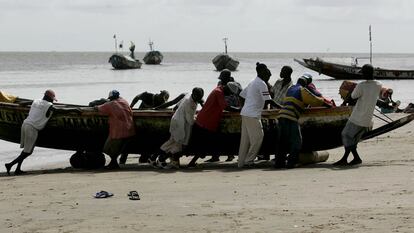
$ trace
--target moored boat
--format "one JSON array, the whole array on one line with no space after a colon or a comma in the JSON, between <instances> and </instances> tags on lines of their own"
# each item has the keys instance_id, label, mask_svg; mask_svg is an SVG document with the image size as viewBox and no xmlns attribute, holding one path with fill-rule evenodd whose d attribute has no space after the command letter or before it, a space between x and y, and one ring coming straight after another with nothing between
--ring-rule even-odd
<instances>
[{"instance_id":1,"label":"moored boat","mask_svg":"<svg viewBox=\"0 0 414 233\"><path fill-rule=\"evenodd\" d=\"M111 63L114 69L140 69L142 65L142 64L139 60L135 59L130 56L124 55L119 53L115 53L110 57L108 62Z\"/></svg>"},{"instance_id":2,"label":"moored boat","mask_svg":"<svg viewBox=\"0 0 414 233\"><path fill-rule=\"evenodd\" d=\"M146 53L143 59L143 60L145 63L146 64L160 64L162 62L163 58L163 56L161 52L154 50L153 49L153 43L151 40L150 43L149 41L150 51Z\"/></svg>"},{"instance_id":3,"label":"moored boat","mask_svg":"<svg viewBox=\"0 0 414 233\"><path fill-rule=\"evenodd\" d=\"M358 80L363 79L361 71L362 67L356 65L346 65L329 62L317 57L318 58L300 59L293 59L301 65L317 72L331 77L336 79L349 80ZM383 80L390 79L388 80L399 79L414 79L414 70L405 70L383 69L375 66L374 71L374 78L378 80Z\"/></svg>"},{"instance_id":4,"label":"moored boat","mask_svg":"<svg viewBox=\"0 0 414 233\"><path fill-rule=\"evenodd\" d=\"M163 55L158 51L150 51L146 53L143 59L143 60L145 63L146 64L152 64L156 65L161 63L163 59Z\"/></svg>"},{"instance_id":5,"label":"moored boat","mask_svg":"<svg viewBox=\"0 0 414 233\"><path fill-rule=\"evenodd\" d=\"M220 71L227 69L231 71L233 71L237 70L239 63L240 62L236 60L227 54L227 42L228 38L224 38L223 40L225 44L225 52L216 56L212 59L212 62L217 70Z\"/></svg>"}]
</instances>

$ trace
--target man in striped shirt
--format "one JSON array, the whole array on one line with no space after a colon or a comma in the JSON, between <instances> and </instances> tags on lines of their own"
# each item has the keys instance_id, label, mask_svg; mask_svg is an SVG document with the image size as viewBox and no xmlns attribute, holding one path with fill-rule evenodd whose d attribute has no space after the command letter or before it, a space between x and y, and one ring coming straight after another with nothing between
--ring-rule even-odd
<instances>
[{"instance_id":1,"label":"man in striped shirt","mask_svg":"<svg viewBox=\"0 0 414 233\"><path fill-rule=\"evenodd\" d=\"M302 145L302 139L300 127L298 121L301 114L307 106L323 106L332 107L326 104L323 99L312 94L309 90L305 88L307 85L307 80L303 76L298 79L297 84L289 88L283 102L283 107L280 112L278 118L280 130L280 138L278 146L279 148L275 160L275 168L294 168L299 161L299 155Z\"/></svg>"},{"instance_id":2,"label":"man in striped shirt","mask_svg":"<svg viewBox=\"0 0 414 233\"><path fill-rule=\"evenodd\" d=\"M287 91L292 85L291 75L293 71L291 67L289 66L283 66L280 73L280 79L277 80L271 89L271 91L273 95L273 100L277 103L281 105L282 105L283 99L286 95Z\"/></svg>"}]
</instances>

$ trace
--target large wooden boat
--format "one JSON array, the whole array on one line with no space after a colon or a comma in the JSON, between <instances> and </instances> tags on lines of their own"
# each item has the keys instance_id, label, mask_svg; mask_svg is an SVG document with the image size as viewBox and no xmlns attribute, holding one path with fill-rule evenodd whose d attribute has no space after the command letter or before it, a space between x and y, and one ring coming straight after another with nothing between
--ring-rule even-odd
<instances>
[{"instance_id":1,"label":"large wooden boat","mask_svg":"<svg viewBox=\"0 0 414 233\"><path fill-rule=\"evenodd\" d=\"M362 67L356 65L346 65L328 62L322 59L317 57L318 58L302 59L293 59L298 63L303 66L310 69L322 74L329 76L336 79L349 80L356 80L363 79L361 71ZM374 71L374 78L378 80L383 80L390 79L388 80L399 79L414 79L414 70L399 70L383 69L375 66Z\"/></svg>"},{"instance_id":2,"label":"large wooden boat","mask_svg":"<svg viewBox=\"0 0 414 233\"><path fill-rule=\"evenodd\" d=\"M221 54L219 54L212 59L212 62L217 70L220 71L227 69L231 71L236 71L239 64L239 61L236 60L227 54L227 42L228 38L224 38L223 40L225 45L225 52Z\"/></svg>"},{"instance_id":3,"label":"large wooden boat","mask_svg":"<svg viewBox=\"0 0 414 233\"><path fill-rule=\"evenodd\" d=\"M114 69L139 69L141 68L142 64L140 61L129 56L118 53L115 53L110 57L108 62L111 63Z\"/></svg>"},{"instance_id":4,"label":"large wooden boat","mask_svg":"<svg viewBox=\"0 0 414 233\"><path fill-rule=\"evenodd\" d=\"M82 113L75 113L65 114L57 112L51 118L46 126L39 134L37 146L41 147L66 150L95 152L100 153L108 134L108 128L107 117L101 115L91 107L59 104L57 108L79 108ZM307 109L300 118L303 140L303 151L308 152L332 149L342 145L341 132L351 112L351 107L338 107L329 109L321 108ZM165 111L141 110L134 110L133 112L138 134L133 139L128 152L137 154L157 152L161 144L169 138L169 123L173 113L170 109ZM241 119L239 113L226 112L223 117L218 135L213 143L216 146L201 147L196 148L189 146L185 152L186 155L237 154L239 146ZM16 143L20 142L20 130L23 120L27 117L30 107L13 103L0 103L0 139ZM260 154L273 154L277 151L278 131L278 125L277 120L278 110L269 110L263 112L262 121L265 135ZM364 134L365 139L380 135L402 126L414 119L414 113L391 123Z\"/></svg>"}]
</instances>

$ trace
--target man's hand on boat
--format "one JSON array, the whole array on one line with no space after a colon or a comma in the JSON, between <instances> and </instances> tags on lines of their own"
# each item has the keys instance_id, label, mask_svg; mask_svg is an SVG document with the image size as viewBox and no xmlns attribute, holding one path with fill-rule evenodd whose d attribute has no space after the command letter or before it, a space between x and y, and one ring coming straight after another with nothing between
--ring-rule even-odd
<instances>
[{"instance_id":1,"label":"man's hand on boat","mask_svg":"<svg viewBox=\"0 0 414 233\"><path fill-rule=\"evenodd\" d=\"M55 106L52 108L54 108L54 112L59 113L72 113L81 114L82 112L82 110L78 107L73 107L69 108L67 107L63 108L59 108Z\"/></svg>"}]
</instances>

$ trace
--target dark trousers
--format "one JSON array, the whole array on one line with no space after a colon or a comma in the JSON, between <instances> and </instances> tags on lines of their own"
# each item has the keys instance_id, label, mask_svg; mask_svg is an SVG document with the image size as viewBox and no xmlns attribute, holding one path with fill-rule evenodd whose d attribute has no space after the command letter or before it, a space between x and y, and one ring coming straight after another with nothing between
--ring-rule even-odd
<instances>
[{"instance_id":1,"label":"dark trousers","mask_svg":"<svg viewBox=\"0 0 414 233\"><path fill-rule=\"evenodd\" d=\"M212 148L214 145L215 140L217 140L217 133L204 128L195 123L192 128L192 135L188 147L190 151L195 152L195 154L192 160L189 165L195 165L196 162L198 158L202 157L203 158L208 154L207 150Z\"/></svg>"},{"instance_id":2,"label":"dark trousers","mask_svg":"<svg viewBox=\"0 0 414 233\"><path fill-rule=\"evenodd\" d=\"M280 118L279 123L280 135L278 151L276 157L276 162L275 160L277 166L283 166L287 162L287 166L293 166L299 162L299 155L302 145L302 137L300 127L298 122L294 121L284 118Z\"/></svg>"}]
</instances>

